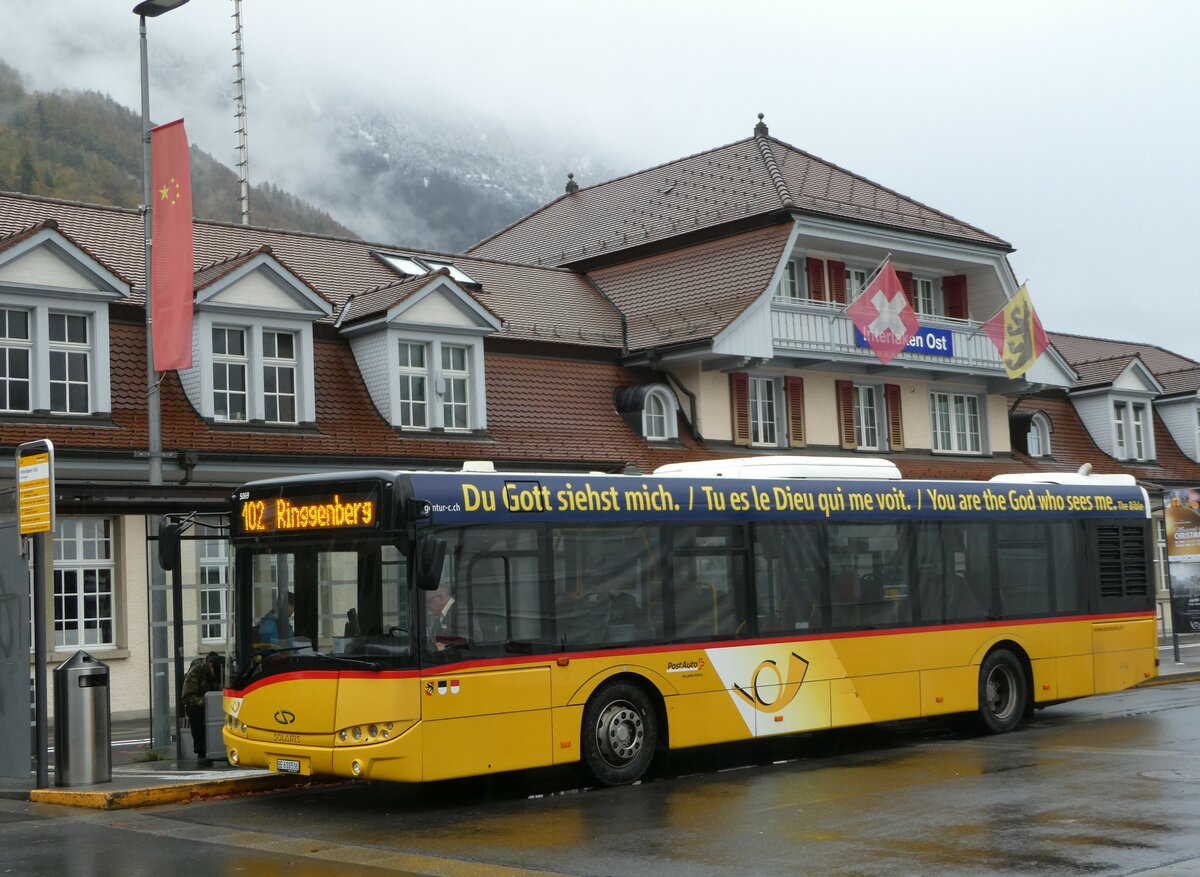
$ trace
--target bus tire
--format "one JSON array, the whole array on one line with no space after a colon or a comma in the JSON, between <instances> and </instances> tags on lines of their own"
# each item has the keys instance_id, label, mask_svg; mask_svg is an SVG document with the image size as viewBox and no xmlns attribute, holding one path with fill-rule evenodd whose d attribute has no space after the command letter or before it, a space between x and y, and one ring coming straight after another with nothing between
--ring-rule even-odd
<instances>
[{"instance_id":1,"label":"bus tire","mask_svg":"<svg viewBox=\"0 0 1200 877\"><path fill-rule=\"evenodd\" d=\"M643 776L653 760L657 744L657 714L649 696L641 687L631 683L617 680L603 684L588 701L584 712L582 734L582 755L588 769L598 782L605 785L621 785L635 782Z\"/></svg>"},{"instance_id":2,"label":"bus tire","mask_svg":"<svg viewBox=\"0 0 1200 877\"><path fill-rule=\"evenodd\" d=\"M983 730L988 733L1006 733L1016 729L1028 712L1029 699L1027 678L1020 660L1011 651L999 649L988 654L980 666L978 719Z\"/></svg>"}]
</instances>

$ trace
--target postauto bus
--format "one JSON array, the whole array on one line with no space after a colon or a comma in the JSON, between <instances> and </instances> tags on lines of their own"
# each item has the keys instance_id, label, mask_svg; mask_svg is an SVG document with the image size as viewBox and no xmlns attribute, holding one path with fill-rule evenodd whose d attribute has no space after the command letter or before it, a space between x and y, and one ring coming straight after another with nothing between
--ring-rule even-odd
<instances>
[{"instance_id":1,"label":"postauto bus","mask_svg":"<svg viewBox=\"0 0 1200 877\"><path fill-rule=\"evenodd\" d=\"M965 714L989 733L1011 732L1036 708L1134 685L1157 674L1148 497L1128 476L1063 476L1058 484L1012 479L975 482L901 480L890 462L768 457L669 467L654 475L361 471L254 482L234 493L236 654L223 734L231 762L289 773L414 782L580 762L605 785L635 782L662 750L918 717Z\"/></svg>"}]
</instances>

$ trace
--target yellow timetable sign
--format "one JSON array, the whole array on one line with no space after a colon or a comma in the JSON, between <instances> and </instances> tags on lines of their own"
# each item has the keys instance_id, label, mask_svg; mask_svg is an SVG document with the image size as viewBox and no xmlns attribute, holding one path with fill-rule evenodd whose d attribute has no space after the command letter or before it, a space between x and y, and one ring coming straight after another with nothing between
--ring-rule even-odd
<instances>
[{"instance_id":1,"label":"yellow timetable sign","mask_svg":"<svg viewBox=\"0 0 1200 877\"><path fill-rule=\"evenodd\" d=\"M52 458L49 452L41 452L18 457L19 517L19 528L21 536L51 531L53 526L52 485Z\"/></svg>"}]
</instances>

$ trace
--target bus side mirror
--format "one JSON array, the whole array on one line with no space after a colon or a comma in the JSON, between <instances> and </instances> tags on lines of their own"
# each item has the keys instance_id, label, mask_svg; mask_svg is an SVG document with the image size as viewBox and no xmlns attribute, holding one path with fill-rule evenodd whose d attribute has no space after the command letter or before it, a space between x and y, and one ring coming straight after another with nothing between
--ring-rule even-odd
<instances>
[{"instance_id":1,"label":"bus side mirror","mask_svg":"<svg viewBox=\"0 0 1200 877\"><path fill-rule=\"evenodd\" d=\"M166 571L177 572L181 569L181 537L184 527L181 523L172 523L165 519L161 519L158 525L158 558L161 568Z\"/></svg>"},{"instance_id":2,"label":"bus side mirror","mask_svg":"<svg viewBox=\"0 0 1200 877\"><path fill-rule=\"evenodd\" d=\"M419 540L414 556L414 567L415 579L417 587L423 590L435 590L439 587L446 549L446 544L444 540L431 537L427 537Z\"/></svg>"}]
</instances>

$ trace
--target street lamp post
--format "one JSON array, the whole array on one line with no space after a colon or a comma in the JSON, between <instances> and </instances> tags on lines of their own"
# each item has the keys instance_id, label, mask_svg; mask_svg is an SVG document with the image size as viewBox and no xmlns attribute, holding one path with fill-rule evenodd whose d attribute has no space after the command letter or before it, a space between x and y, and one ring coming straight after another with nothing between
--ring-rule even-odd
<instances>
[{"instance_id":1,"label":"street lamp post","mask_svg":"<svg viewBox=\"0 0 1200 877\"><path fill-rule=\"evenodd\" d=\"M132 9L133 13L139 16L141 105L143 152L144 281L147 369L148 447L149 464L148 482L151 487L162 486L161 405L153 348L152 291L152 208L153 204L148 62L146 18L159 16L185 4L189 0L143 0ZM153 656L168 656L166 620L167 616L164 572L159 565L152 562L148 551L147 570L152 627L151 694L151 745L156 748L166 742L170 737L169 706L171 701L166 671L156 672ZM158 532L159 515L150 514L147 521L147 534ZM182 740L179 734L176 750L182 751ZM180 654L176 659L177 666L183 660Z\"/></svg>"}]
</instances>

